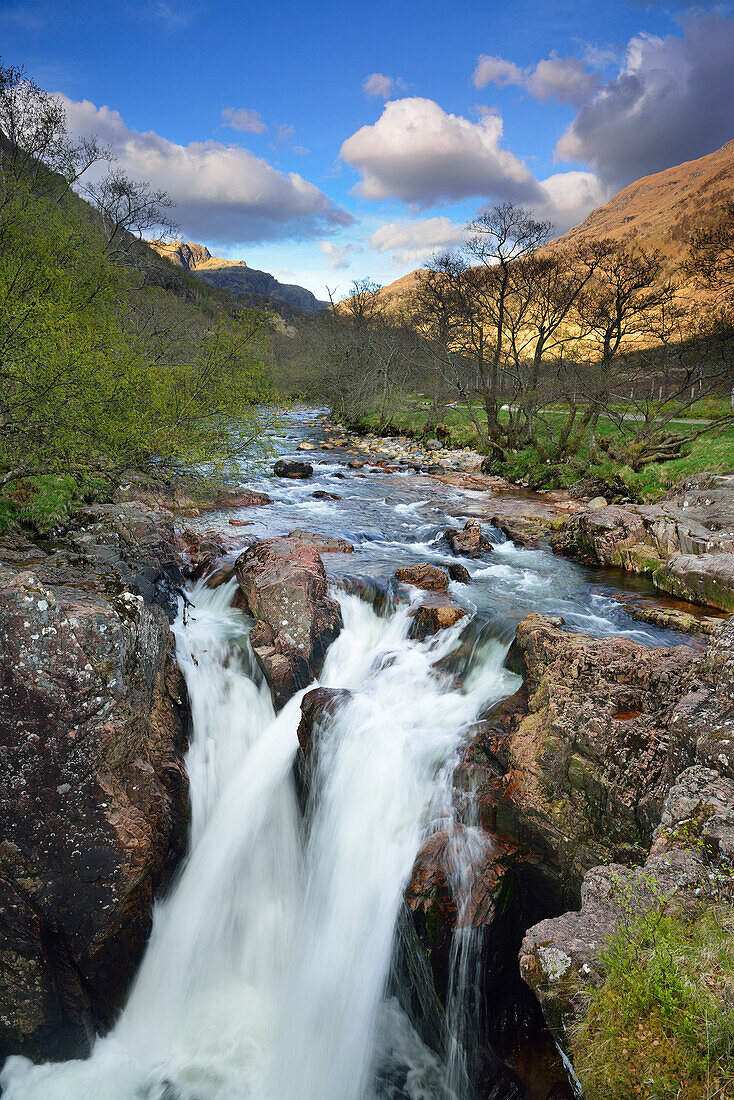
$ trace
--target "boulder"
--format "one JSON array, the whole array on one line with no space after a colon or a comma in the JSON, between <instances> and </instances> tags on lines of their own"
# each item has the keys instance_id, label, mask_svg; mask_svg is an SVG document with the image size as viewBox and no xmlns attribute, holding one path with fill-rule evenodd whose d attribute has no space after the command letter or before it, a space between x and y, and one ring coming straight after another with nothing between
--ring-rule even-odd
<instances>
[{"instance_id":1,"label":"boulder","mask_svg":"<svg viewBox=\"0 0 734 1100\"><path fill-rule=\"evenodd\" d=\"M167 611L175 606L176 552L172 525L143 506L129 503L90 509L60 543L29 568L10 563L4 547L0 546L0 815L0 1057L13 1052L40 1060L86 1056L95 1032L104 1032L120 1009L150 932L154 894L167 880L184 851L188 816L187 781L183 761L188 726L185 687L176 666Z\"/></svg>"},{"instance_id":2,"label":"boulder","mask_svg":"<svg viewBox=\"0 0 734 1100\"><path fill-rule=\"evenodd\" d=\"M448 588L449 580L448 573L443 569L426 562L398 568L394 574L398 581L431 591L444 591Z\"/></svg>"},{"instance_id":3,"label":"boulder","mask_svg":"<svg viewBox=\"0 0 734 1100\"><path fill-rule=\"evenodd\" d=\"M433 599L423 604L412 613L412 620L409 632L411 638L422 641L442 630L453 626L467 615L467 611L448 600Z\"/></svg>"},{"instance_id":4,"label":"boulder","mask_svg":"<svg viewBox=\"0 0 734 1100\"><path fill-rule=\"evenodd\" d=\"M469 584L471 581L471 576L468 570L459 563L446 563L444 567L447 569L450 580L463 584Z\"/></svg>"},{"instance_id":5,"label":"boulder","mask_svg":"<svg viewBox=\"0 0 734 1100\"><path fill-rule=\"evenodd\" d=\"M596 496L589 500L588 505L589 509L594 510L602 508L606 508L608 506L608 502L604 496Z\"/></svg>"},{"instance_id":6,"label":"boulder","mask_svg":"<svg viewBox=\"0 0 734 1100\"><path fill-rule=\"evenodd\" d=\"M273 466L274 474L279 477L298 480L307 479L313 475L313 466L307 462L292 460L278 459Z\"/></svg>"},{"instance_id":7,"label":"boulder","mask_svg":"<svg viewBox=\"0 0 734 1100\"><path fill-rule=\"evenodd\" d=\"M455 555L471 558L477 558L492 550L492 544L483 536L481 521L475 518L471 518L466 521L463 529L447 528L444 532L444 538Z\"/></svg>"},{"instance_id":8,"label":"boulder","mask_svg":"<svg viewBox=\"0 0 734 1100\"><path fill-rule=\"evenodd\" d=\"M693 603L711 606L729 612L734 612L734 552L696 555L679 555L669 558L654 574L654 582L657 587L676 597Z\"/></svg>"},{"instance_id":9,"label":"boulder","mask_svg":"<svg viewBox=\"0 0 734 1100\"><path fill-rule=\"evenodd\" d=\"M279 710L295 692L309 684L320 672L327 649L342 627L342 618L338 603L328 596L326 576L322 560L316 549L307 543L287 537L265 540L247 549L236 561L236 574L247 610L257 620L250 634L250 643L256 658L271 688L275 707Z\"/></svg>"},{"instance_id":10,"label":"boulder","mask_svg":"<svg viewBox=\"0 0 734 1100\"><path fill-rule=\"evenodd\" d=\"M354 553L354 547L348 540L337 537L330 537L300 529L295 529L289 533L288 538L312 546L318 553Z\"/></svg>"}]
</instances>

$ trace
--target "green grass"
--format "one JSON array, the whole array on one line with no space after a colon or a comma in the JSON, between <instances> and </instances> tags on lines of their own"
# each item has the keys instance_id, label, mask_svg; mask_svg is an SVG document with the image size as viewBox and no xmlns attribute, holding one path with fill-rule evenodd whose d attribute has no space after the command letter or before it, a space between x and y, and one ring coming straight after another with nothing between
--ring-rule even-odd
<instances>
[{"instance_id":1,"label":"green grass","mask_svg":"<svg viewBox=\"0 0 734 1100\"><path fill-rule=\"evenodd\" d=\"M582 477L590 476L607 485L609 496L626 495L637 501L653 501L666 493L669 488L681 480L704 471L720 473L734 470L734 427L730 427L714 438L704 436L692 441L680 457L663 463L651 463L636 472L627 467L619 467L610 461L589 466L588 453L583 450L573 461L556 464L545 462L533 448L527 448L493 465L492 471L513 481L528 483L531 488L567 489ZM441 423L448 428L451 445L457 447L470 446L481 450L481 441L466 408L448 408L441 413ZM429 403L420 399L406 397L400 404L392 429L396 433L420 437L425 430L429 413ZM699 402L692 410L692 417L704 417L722 413L722 402ZM607 419L601 419L597 431L598 436L607 438L618 435L616 427ZM367 416L361 423L363 428L374 431L377 419ZM680 434L693 433L697 426L680 424L675 427ZM477 417L483 417L483 413L477 408ZM559 410L558 416L566 415Z\"/></svg>"},{"instance_id":2,"label":"green grass","mask_svg":"<svg viewBox=\"0 0 734 1100\"><path fill-rule=\"evenodd\" d=\"M42 475L31 478L26 478L8 488L7 494L0 500L0 533L15 529L25 529L33 534L46 535L55 529L64 526L78 509L87 503L108 498L110 487L102 478L76 478L70 475Z\"/></svg>"},{"instance_id":3,"label":"green grass","mask_svg":"<svg viewBox=\"0 0 734 1100\"><path fill-rule=\"evenodd\" d=\"M624 924L601 955L606 975L603 985L589 995L585 1016L571 1035L572 1059L587 1100L720 1100L733 1095L734 1080L734 909L724 901L699 907L692 916L655 910Z\"/></svg>"}]
</instances>

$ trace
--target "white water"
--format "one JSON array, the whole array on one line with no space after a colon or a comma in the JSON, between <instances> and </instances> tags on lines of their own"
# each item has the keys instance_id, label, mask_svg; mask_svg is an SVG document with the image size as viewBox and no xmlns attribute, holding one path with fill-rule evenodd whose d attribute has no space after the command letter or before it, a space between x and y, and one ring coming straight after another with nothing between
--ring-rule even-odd
<instances>
[{"instance_id":1,"label":"white water","mask_svg":"<svg viewBox=\"0 0 734 1100\"><path fill-rule=\"evenodd\" d=\"M307 829L301 821L293 781L301 692L275 717L267 688L259 682L246 641L247 620L229 605L231 586L213 592L200 586L191 594L195 609L176 625L177 650L192 701L194 733L187 763L191 779L192 817L190 853L167 900L156 909L152 936L126 1008L111 1034L98 1041L89 1060L34 1067L23 1058L9 1058L0 1076L7 1100L334 1100L377 1098L373 1076L386 1056L404 1067L399 1094L414 1100L462 1095L461 1072L444 1073L440 1061L424 1046L395 1002L383 1000L401 894L423 836L450 815L450 775L464 734L486 704L512 690L518 679L502 669L504 649L499 643L486 649L461 690L435 666L458 643L460 626L423 644L407 640L408 608L382 619L355 596L341 596L345 627L328 654L321 683L354 691L316 745Z\"/></svg>"}]
</instances>

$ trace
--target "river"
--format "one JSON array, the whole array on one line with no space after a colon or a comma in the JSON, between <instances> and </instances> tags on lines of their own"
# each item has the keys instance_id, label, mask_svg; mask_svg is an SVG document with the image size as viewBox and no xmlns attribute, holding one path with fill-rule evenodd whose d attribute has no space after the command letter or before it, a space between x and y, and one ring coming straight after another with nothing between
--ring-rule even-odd
<instances>
[{"instance_id":1,"label":"river","mask_svg":"<svg viewBox=\"0 0 734 1100\"><path fill-rule=\"evenodd\" d=\"M406 602L369 602L336 586L345 626L328 653L320 683L353 692L317 744L305 816L294 779L301 691L277 715L248 645L249 620L230 605L235 581L213 590L200 581L188 593L192 606L174 624L178 656L192 704L193 730L187 764L191 782L192 820L188 854L168 895L157 904L151 939L126 1006L111 1034L97 1040L89 1060L34 1067L22 1058L9 1058L0 1077L6 1100L470 1100L473 1095L466 1048L471 1029L464 1010L476 979L477 954L468 936L454 948L446 1042L434 1051L421 1039L388 984L402 895L420 844L432 831L462 823L454 887L460 909L480 849L488 842L468 809L453 806L452 773L471 724L520 683L503 665L516 623L530 611L562 615L568 628L599 636L621 633L647 645L681 644L685 636L639 625L615 598L627 588L624 577L596 572L545 551L518 548L490 527L485 529L495 548L481 560L458 559L471 573L470 585L451 583L451 594L470 614L458 625L422 643L408 638L409 606ZM384 586L399 564L449 560L439 534L483 506L482 496L415 473L349 469L346 452L315 450L305 455L315 466L313 479L297 482L267 477L249 482L272 496L271 506L209 516L200 525L231 531L230 518L248 522L247 533L261 537L301 528L352 541L356 553L324 556L333 583L348 575ZM313 436L312 411L294 411L277 449L295 457L297 442Z\"/></svg>"}]
</instances>

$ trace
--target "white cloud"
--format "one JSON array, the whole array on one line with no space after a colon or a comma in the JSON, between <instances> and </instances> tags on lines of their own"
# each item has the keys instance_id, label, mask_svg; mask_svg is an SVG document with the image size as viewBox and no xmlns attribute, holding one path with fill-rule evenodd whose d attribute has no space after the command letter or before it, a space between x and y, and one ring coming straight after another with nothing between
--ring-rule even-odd
<instances>
[{"instance_id":1,"label":"white cloud","mask_svg":"<svg viewBox=\"0 0 734 1100\"><path fill-rule=\"evenodd\" d=\"M340 156L361 173L362 179L355 191L367 199L396 198L423 207L445 200L458 200L475 196L509 198L526 202L539 197L538 185L522 161L500 146L504 123L497 113L488 113L475 123L459 115L446 113L435 101L418 97L408 97L387 103L379 120L374 124L363 127L342 144Z\"/></svg>"},{"instance_id":2,"label":"white cloud","mask_svg":"<svg viewBox=\"0 0 734 1100\"><path fill-rule=\"evenodd\" d=\"M523 70L513 62L496 56L486 55L480 55L472 77L475 87L481 88L493 83L500 87L522 84L524 79Z\"/></svg>"},{"instance_id":3,"label":"white cloud","mask_svg":"<svg viewBox=\"0 0 734 1100\"><path fill-rule=\"evenodd\" d=\"M339 246L330 241L320 241L318 244L319 249L324 255L329 265L332 270L341 270L349 267L350 257L356 250L356 246L352 244L348 244Z\"/></svg>"},{"instance_id":4,"label":"white cloud","mask_svg":"<svg viewBox=\"0 0 734 1100\"><path fill-rule=\"evenodd\" d=\"M659 37L641 33L630 40L624 62L618 76L604 84L592 98L582 106L572 124L557 143L556 152L561 159L587 161L606 183L618 187L644 175L711 152L734 136L734 19L722 15L703 14L687 19L682 36Z\"/></svg>"},{"instance_id":5,"label":"white cloud","mask_svg":"<svg viewBox=\"0 0 734 1100\"><path fill-rule=\"evenodd\" d=\"M535 205L534 212L537 218L551 221L557 234L562 233L585 219L592 211L609 200L611 192L594 173L587 171L570 171L551 175L539 183L545 195L545 200Z\"/></svg>"},{"instance_id":6,"label":"white cloud","mask_svg":"<svg viewBox=\"0 0 734 1100\"><path fill-rule=\"evenodd\" d=\"M402 266L421 266L434 254L458 245L464 235L462 228L454 224L448 216L440 216L412 222L392 222L381 226L371 235L369 245L380 253L390 253L395 264Z\"/></svg>"},{"instance_id":7,"label":"white cloud","mask_svg":"<svg viewBox=\"0 0 734 1100\"><path fill-rule=\"evenodd\" d=\"M598 86L599 78L597 74L588 71L583 61L573 56L561 58L553 51L549 57L540 61L533 67L521 68L513 62L496 56L481 55L473 74L473 82L478 89L492 83L500 87L512 85L523 87L533 96L542 102L552 99L562 103L580 104L586 100Z\"/></svg>"},{"instance_id":8,"label":"white cloud","mask_svg":"<svg viewBox=\"0 0 734 1100\"><path fill-rule=\"evenodd\" d=\"M388 99L395 85L396 81L391 77L381 73L373 73L365 78L362 86L365 93L371 97L379 97Z\"/></svg>"},{"instance_id":9,"label":"white cloud","mask_svg":"<svg viewBox=\"0 0 734 1100\"><path fill-rule=\"evenodd\" d=\"M236 131L243 132L264 133L267 129L260 113L254 109L227 107L222 110L222 118L227 126Z\"/></svg>"},{"instance_id":10,"label":"white cloud","mask_svg":"<svg viewBox=\"0 0 734 1100\"><path fill-rule=\"evenodd\" d=\"M80 136L97 135L103 144L108 144L119 159L120 167L133 178L148 180L167 191L178 205L174 214L186 237L223 244L310 237L323 234L331 228L351 224L353 217L338 207L318 188L295 173L283 173L245 149L212 141L179 145L151 131L142 133L128 127L117 111L104 106L99 108L89 101L76 102L60 96L66 109L70 132Z\"/></svg>"}]
</instances>

